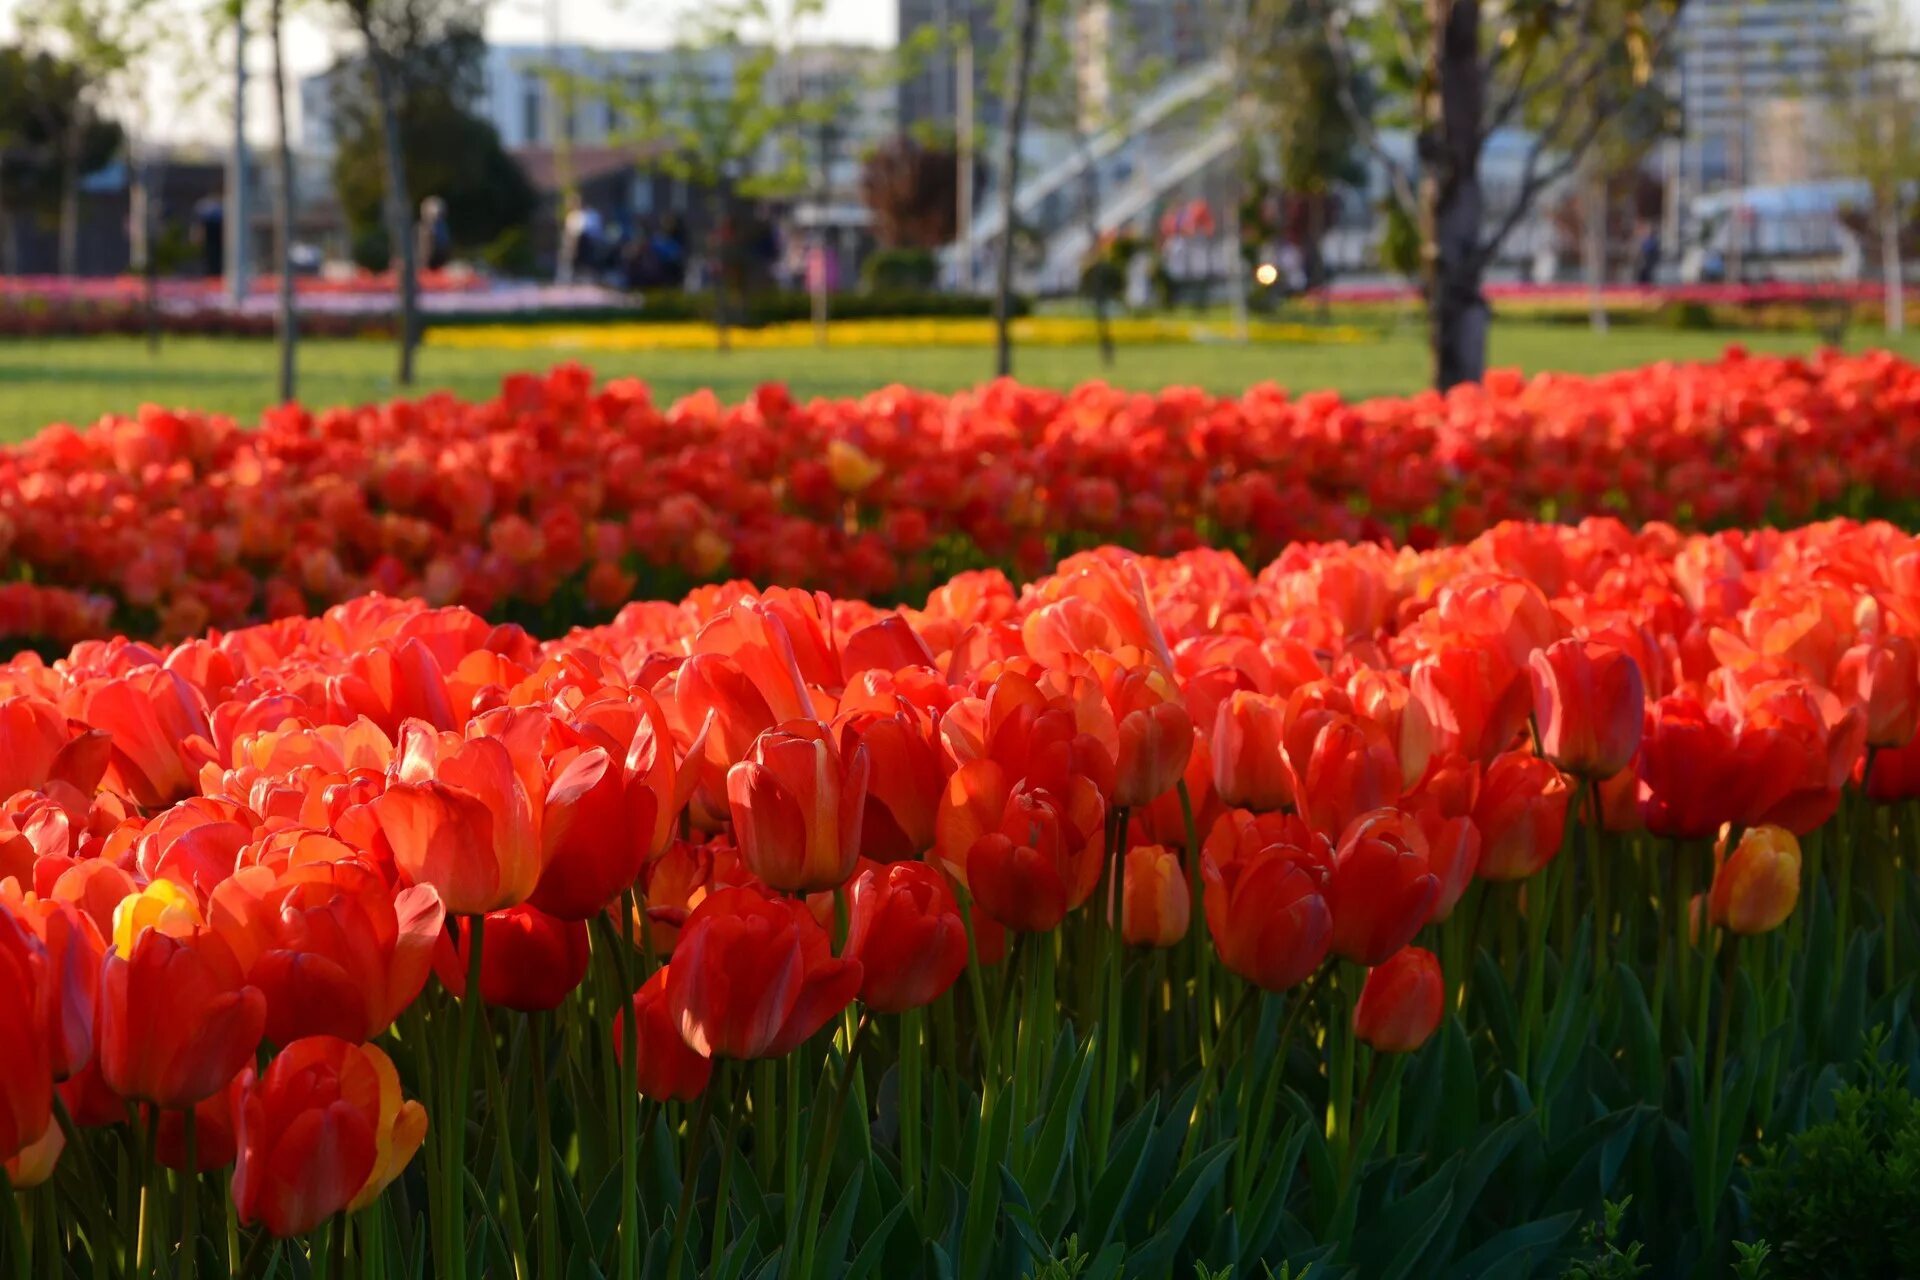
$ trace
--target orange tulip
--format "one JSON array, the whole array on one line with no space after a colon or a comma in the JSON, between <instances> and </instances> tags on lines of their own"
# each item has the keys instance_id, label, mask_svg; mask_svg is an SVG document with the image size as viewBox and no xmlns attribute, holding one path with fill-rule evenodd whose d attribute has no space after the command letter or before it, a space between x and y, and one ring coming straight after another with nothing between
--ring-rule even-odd
<instances>
[{"instance_id":1,"label":"orange tulip","mask_svg":"<svg viewBox=\"0 0 1920 1280\"><path fill-rule=\"evenodd\" d=\"M1529 683L1504 651L1463 638L1450 638L1444 647L1417 662L1408 681L1412 698L1420 704L1433 728L1436 751L1455 752L1484 763L1510 747L1524 725L1531 704Z\"/></svg>"},{"instance_id":2,"label":"orange tulip","mask_svg":"<svg viewBox=\"0 0 1920 1280\"><path fill-rule=\"evenodd\" d=\"M265 866L243 867L214 890L209 905L209 926L228 943L249 984L261 990L267 1002L266 1037L281 1045L311 1035L332 1035L355 1042L370 1040L388 1028L422 991L444 923L444 909L431 886L417 885L395 893L378 871L358 859L293 865L280 874Z\"/></svg>"},{"instance_id":3,"label":"orange tulip","mask_svg":"<svg viewBox=\"0 0 1920 1280\"><path fill-rule=\"evenodd\" d=\"M868 867L855 876L849 887L849 925L844 954L860 961L864 973L858 998L877 1013L898 1013L930 1004L949 989L967 965L967 935L959 907L942 874L928 863L901 862Z\"/></svg>"},{"instance_id":4,"label":"orange tulip","mask_svg":"<svg viewBox=\"0 0 1920 1280\"><path fill-rule=\"evenodd\" d=\"M1279 701L1259 694L1236 690L1219 705L1210 745L1214 768L1214 785L1223 804L1263 812L1289 807L1294 801L1294 786L1282 748L1285 724L1284 706Z\"/></svg>"},{"instance_id":5,"label":"orange tulip","mask_svg":"<svg viewBox=\"0 0 1920 1280\"><path fill-rule=\"evenodd\" d=\"M728 770L727 791L738 841L748 866L770 887L786 893L806 893L837 888L851 876L860 851L861 824L866 801L870 757L860 744L844 757L827 730L814 722L794 721L761 735L745 759Z\"/></svg>"},{"instance_id":6,"label":"orange tulip","mask_svg":"<svg viewBox=\"0 0 1920 1280\"><path fill-rule=\"evenodd\" d=\"M243 1078L236 1133L238 1150L231 1191L241 1222L260 1222L272 1234L283 1237L308 1233L331 1215L369 1205L400 1174L424 1140L428 1119L420 1103L403 1099L397 1072L380 1049L319 1035L288 1044L260 1076L249 1070Z\"/></svg>"},{"instance_id":7,"label":"orange tulip","mask_svg":"<svg viewBox=\"0 0 1920 1280\"><path fill-rule=\"evenodd\" d=\"M1124 863L1121 923L1123 939L1132 946L1171 947L1186 937L1190 920L1190 894L1185 871L1177 854L1161 845L1142 845L1128 850Z\"/></svg>"},{"instance_id":8,"label":"orange tulip","mask_svg":"<svg viewBox=\"0 0 1920 1280\"><path fill-rule=\"evenodd\" d=\"M842 1011L858 992L864 971L858 959L833 957L829 937L802 903L745 887L714 892L692 913L679 939L667 984L668 1009L688 1046L704 1056L749 1059L782 1057L806 1041Z\"/></svg>"},{"instance_id":9,"label":"orange tulip","mask_svg":"<svg viewBox=\"0 0 1920 1280\"><path fill-rule=\"evenodd\" d=\"M634 995L630 1009L616 1013L612 1028L615 1057L624 1064L626 1038L625 1019L629 1012L634 1019L634 1080L638 1092L657 1101L691 1101L705 1091L713 1070L711 1059L689 1047L682 1037L667 998L670 965L656 970Z\"/></svg>"},{"instance_id":10,"label":"orange tulip","mask_svg":"<svg viewBox=\"0 0 1920 1280\"><path fill-rule=\"evenodd\" d=\"M239 965L225 941L209 929L190 926L177 936L146 926L125 950L118 940L105 960L101 980L97 1053L104 1083L121 1097L179 1110L218 1093L252 1057L265 1028L266 1000L260 989L246 985Z\"/></svg>"},{"instance_id":11,"label":"orange tulip","mask_svg":"<svg viewBox=\"0 0 1920 1280\"><path fill-rule=\"evenodd\" d=\"M1645 692L1639 666L1631 656L1609 645L1569 639L1535 652L1530 660L1534 712L1542 754L1562 769L1579 777L1601 780L1619 773L1633 758L1639 746L1644 722Z\"/></svg>"},{"instance_id":12,"label":"orange tulip","mask_svg":"<svg viewBox=\"0 0 1920 1280\"><path fill-rule=\"evenodd\" d=\"M1353 1014L1354 1036L1380 1053L1407 1053L1419 1048L1436 1032L1443 1015L1445 993L1440 963L1430 951L1410 946L1401 949L1368 972Z\"/></svg>"},{"instance_id":13,"label":"orange tulip","mask_svg":"<svg viewBox=\"0 0 1920 1280\"><path fill-rule=\"evenodd\" d=\"M1717 865L1707 901L1708 916L1713 923L1741 935L1765 934L1782 925L1793 912L1799 895L1802 857L1798 841L1790 831L1777 826L1749 827L1733 852Z\"/></svg>"}]
</instances>

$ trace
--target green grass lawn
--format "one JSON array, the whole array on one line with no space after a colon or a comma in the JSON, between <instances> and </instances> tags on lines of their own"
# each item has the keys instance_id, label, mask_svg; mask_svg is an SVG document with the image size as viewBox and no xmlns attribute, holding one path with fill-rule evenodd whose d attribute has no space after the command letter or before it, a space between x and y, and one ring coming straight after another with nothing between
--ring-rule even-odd
<instances>
[{"instance_id":1,"label":"green grass lawn","mask_svg":"<svg viewBox=\"0 0 1920 1280\"><path fill-rule=\"evenodd\" d=\"M170 338L154 357L135 339L0 340L0 440L17 440L56 420L80 425L149 402L251 416L273 399L274 348L268 341ZM494 393L503 374L579 357L605 377L635 375L651 381L664 401L704 386L733 401L764 381L784 381L801 397L854 395L897 381L945 391L977 384L989 373L990 352L971 348L861 349L635 354L428 349L422 353L420 386L478 398ZM1062 387L1095 377L1138 389L1185 383L1224 393L1269 380L1299 390L1331 388L1353 397L1412 392L1426 383L1427 363L1420 330L1411 325L1375 341L1349 346L1141 346L1122 348L1116 366L1105 370L1093 348L1035 348L1017 353L1017 375L1033 383ZM1595 334L1579 326L1511 323L1494 328L1492 361L1528 370L1604 371L1664 359L1711 359L1733 340L1758 351L1791 352L1812 349L1811 335L1682 332L1642 327ZM316 407L381 400L396 394L391 347L385 343L334 341L306 343L301 356L300 398ZM1920 338L1910 334L1898 349L1920 359ZM1877 331L1856 330L1857 345L1876 345Z\"/></svg>"}]
</instances>

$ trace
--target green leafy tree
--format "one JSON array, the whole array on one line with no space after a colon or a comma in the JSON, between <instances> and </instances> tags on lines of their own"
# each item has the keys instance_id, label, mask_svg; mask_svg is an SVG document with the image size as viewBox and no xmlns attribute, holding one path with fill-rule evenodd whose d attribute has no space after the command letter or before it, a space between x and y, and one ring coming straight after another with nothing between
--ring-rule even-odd
<instances>
[{"instance_id":1,"label":"green leafy tree","mask_svg":"<svg viewBox=\"0 0 1920 1280\"><path fill-rule=\"evenodd\" d=\"M120 126L94 111L88 76L81 65L48 51L17 46L0 47L0 271L16 272L16 218L28 217L47 223L61 217L68 206L68 192L76 189L69 175L90 170L109 161L124 143Z\"/></svg>"},{"instance_id":2,"label":"green leafy tree","mask_svg":"<svg viewBox=\"0 0 1920 1280\"><path fill-rule=\"evenodd\" d=\"M484 190L494 182L508 183L500 198L509 209L519 205L523 222L533 203L523 175L516 182L500 164L513 168L490 128L465 112L478 84L484 0L335 0L361 40L358 74L342 76L336 108L344 120L342 158L334 173L343 207L366 209L366 193L373 190L384 228L386 255L369 239L364 242L368 257L390 256L395 262L399 382L411 385L419 336L417 251L413 230L416 186L443 175L414 172L416 164L441 163L469 175L488 210L467 210L449 227L456 235L496 217ZM364 161L378 157L378 184L368 181Z\"/></svg>"},{"instance_id":3,"label":"green leafy tree","mask_svg":"<svg viewBox=\"0 0 1920 1280\"><path fill-rule=\"evenodd\" d=\"M718 0L694 10L680 33L672 72L639 84L606 88L628 123L620 138L648 163L704 193L708 209L709 284L721 348L727 349L732 292L744 272L739 201L795 196L809 189L822 139L836 129L849 109L858 80L782 73L782 57L795 46L800 29L824 11L823 0L798 0L777 10L768 0Z\"/></svg>"},{"instance_id":4,"label":"green leafy tree","mask_svg":"<svg viewBox=\"0 0 1920 1280\"><path fill-rule=\"evenodd\" d=\"M1334 54L1350 73L1363 64L1371 68L1383 93L1378 107L1357 98L1352 73L1335 77L1337 97L1360 136L1387 174L1392 198L1419 229L1434 385L1442 389L1483 376L1491 314L1482 288L1488 266L1544 193L1572 174L1609 125L1646 111L1663 96L1659 73L1678 26L1684 0L1525 0L1499 6L1480 0L1313 0ZM1480 167L1488 139L1504 127L1530 130L1518 178L1504 209L1490 209ZM1413 164L1383 143L1387 125L1404 125L1414 134Z\"/></svg>"}]
</instances>

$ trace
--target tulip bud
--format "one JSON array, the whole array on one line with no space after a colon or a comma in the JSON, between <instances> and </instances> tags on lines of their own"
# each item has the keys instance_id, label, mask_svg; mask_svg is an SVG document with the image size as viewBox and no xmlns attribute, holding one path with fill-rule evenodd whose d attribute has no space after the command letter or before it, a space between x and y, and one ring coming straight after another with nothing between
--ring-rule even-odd
<instances>
[{"instance_id":1,"label":"tulip bud","mask_svg":"<svg viewBox=\"0 0 1920 1280\"><path fill-rule=\"evenodd\" d=\"M1215 788L1223 804L1263 812L1286 808L1294 799L1290 774L1282 749L1285 721L1284 706L1275 699L1238 689L1218 706L1211 745Z\"/></svg>"},{"instance_id":2,"label":"tulip bud","mask_svg":"<svg viewBox=\"0 0 1920 1280\"><path fill-rule=\"evenodd\" d=\"M10 1159L39 1141L52 1120L53 1080L46 1030L48 1008L44 985L50 981L46 951L38 939L5 908L0 908L0 1015L12 1039L5 1054L0 1056L0 1160Z\"/></svg>"},{"instance_id":3,"label":"tulip bud","mask_svg":"<svg viewBox=\"0 0 1920 1280\"><path fill-rule=\"evenodd\" d=\"M1792 914L1800 891L1801 851L1794 834L1775 825L1747 829L1736 849L1717 866L1708 899L1709 920L1739 935L1763 934L1777 928Z\"/></svg>"},{"instance_id":4,"label":"tulip bud","mask_svg":"<svg viewBox=\"0 0 1920 1280\"><path fill-rule=\"evenodd\" d=\"M1444 1012L1444 987L1440 964L1431 951L1408 945L1368 972L1352 1018L1355 1037L1382 1053L1412 1052L1426 1042L1437 1029Z\"/></svg>"},{"instance_id":5,"label":"tulip bud","mask_svg":"<svg viewBox=\"0 0 1920 1280\"><path fill-rule=\"evenodd\" d=\"M1219 865L1207 858L1202 865L1206 883L1204 906L1207 924L1223 965L1263 990L1286 991L1308 977L1323 962L1333 939L1333 922L1322 879L1322 867L1314 850L1275 845Z\"/></svg>"},{"instance_id":6,"label":"tulip bud","mask_svg":"<svg viewBox=\"0 0 1920 1280\"><path fill-rule=\"evenodd\" d=\"M1187 935L1190 918L1190 896L1186 876L1178 855L1164 846L1150 845L1131 848L1125 858L1122 903L1122 937L1130 946L1173 947Z\"/></svg>"},{"instance_id":7,"label":"tulip bud","mask_svg":"<svg viewBox=\"0 0 1920 1280\"><path fill-rule=\"evenodd\" d=\"M860 960L863 972L859 998L875 1012L898 1013L930 1004L949 989L967 965L967 932L955 898L941 873L928 863L901 862L867 869L855 877L849 891L849 928L843 955Z\"/></svg>"},{"instance_id":8,"label":"tulip bud","mask_svg":"<svg viewBox=\"0 0 1920 1280\"><path fill-rule=\"evenodd\" d=\"M795 721L764 733L754 743L747 758L728 770L727 793L739 844L748 866L769 886L781 892L801 894L840 887L851 876L859 855L870 760L863 745L843 756L832 736L814 722Z\"/></svg>"},{"instance_id":9,"label":"tulip bud","mask_svg":"<svg viewBox=\"0 0 1920 1280\"><path fill-rule=\"evenodd\" d=\"M308 1233L333 1214L365 1207L401 1173L424 1139L428 1120L420 1103L403 1099L397 1072L382 1051L326 1035L293 1041L257 1077L250 1068L242 1079L236 1131L238 1155L231 1191L241 1222L261 1222L272 1235L284 1237Z\"/></svg>"},{"instance_id":10,"label":"tulip bud","mask_svg":"<svg viewBox=\"0 0 1920 1280\"><path fill-rule=\"evenodd\" d=\"M584 978L590 962L588 929L584 922L559 920L527 904L485 916L479 993L486 1004L523 1012L549 1011L558 1007ZM465 998L472 929L465 928L457 943L444 933L434 956L434 969L443 986L456 997Z\"/></svg>"},{"instance_id":11,"label":"tulip bud","mask_svg":"<svg viewBox=\"0 0 1920 1280\"><path fill-rule=\"evenodd\" d=\"M1548 761L1520 751L1501 755L1487 770L1473 816L1483 841L1478 875L1484 880L1498 881L1526 879L1540 870L1557 855L1565 832L1570 797L1565 778Z\"/></svg>"},{"instance_id":12,"label":"tulip bud","mask_svg":"<svg viewBox=\"0 0 1920 1280\"><path fill-rule=\"evenodd\" d=\"M1344 958L1365 965L1377 965L1406 945L1428 921L1441 893L1440 879L1430 867L1423 833L1416 818L1389 809L1362 816L1351 825L1337 849L1328 891L1333 917L1332 950Z\"/></svg>"},{"instance_id":13,"label":"tulip bud","mask_svg":"<svg viewBox=\"0 0 1920 1280\"><path fill-rule=\"evenodd\" d=\"M40 1185L51 1178L65 1145L64 1133L57 1120L49 1119L40 1137L28 1143L12 1156L0 1161L0 1172L14 1191L23 1191Z\"/></svg>"},{"instance_id":14,"label":"tulip bud","mask_svg":"<svg viewBox=\"0 0 1920 1280\"><path fill-rule=\"evenodd\" d=\"M712 1061L688 1046L681 1035L667 1001L668 965L656 970L633 996L630 1012L634 1019L634 1081L639 1093L657 1101L690 1101L706 1090L712 1073ZM624 1066L627 1040L624 1011L615 1015L612 1030L615 1056Z\"/></svg>"},{"instance_id":15,"label":"tulip bud","mask_svg":"<svg viewBox=\"0 0 1920 1280\"><path fill-rule=\"evenodd\" d=\"M1920 658L1914 642L1905 635L1889 635L1854 645L1840 658L1833 683L1834 691L1866 708L1868 746L1879 748L1901 748L1913 741L1920 721Z\"/></svg>"},{"instance_id":16,"label":"tulip bud","mask_svg":"<svg viewBox=\"0 0 1920 1280\"><path fill-rule=\"evenodd\" d=\"M1618 774L1635 755L1643 732L1645 697L1643 678L1635 659L1620 650L1597 642L1567 639L1532 653L1530 661L1534 712L1543 756L1568 772L1584 778L1603 779Z\"/></svg>"}]
</instances>

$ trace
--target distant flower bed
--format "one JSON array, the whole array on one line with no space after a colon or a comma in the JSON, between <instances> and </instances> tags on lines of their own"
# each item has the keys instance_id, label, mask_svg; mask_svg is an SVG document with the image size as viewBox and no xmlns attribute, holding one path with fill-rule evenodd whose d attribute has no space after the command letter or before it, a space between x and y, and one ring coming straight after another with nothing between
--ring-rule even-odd
<instances>
[{"instance_id":1,"label":"distant flower bed","mask_svg":"<svg viewBox=\"0 0 1920 1280\"><path fill-rule=\"evenodd\" d=\"M1271 386L1226 399L1174 388L1148 396L1092 383L1064 393L1000 382L951 396L891 387L856 400L798 402L774 385L731 407L704 393L665 408L633 379L600 386L578 365L508 379L498 399L474 404L444 394L347 410L273 409L253 428L220 416L153 409L79 430L59 425L0 455L0 556L22 588L80 593L71 601L19 613L60 623L42 634L8 627L10 637L72 641L107 599L114 631L173 637L318 609L375 589L513 618L549 633L608 613L637 592L665 598L728 577L791 584L885 601L915 598L956 571L993 566L1026 577L1078 549L1109 542L1163 555L1207 544L1262 562L1296 542L1382 540L1423 546L1469 538L1509 520L1608 515L1708 529L1844 515L1913 523L1920 512L1920 369L1885 354L1766 360L1734 353L1716 365L1663 365L1597 379L1494 373L1484 386L1350 404L1327 392L1295 397Z\"/></svg>"},{"instance_id":2,"label":"distant flower bed","mask_svg":"<svg viewBox=\"0 0 1920 1280\"><path fill-rule=\"evenodd\" d=\"M456 348L494 348L528 350L565 348L598 351L684 351L717 349L719 332L707 322L641 322L597 325L493 325L432 331L428 345ZM988 318L904 317L829 321L824 339L829 347L989 347L995 342L995 326ZM1227 323L1170 317L1130 316L1113 318L1108 331L1115 342L1129 345L1222 342L1235 336ZM1024 345L1087 346L1098 341L1098 327L1092 318L1073 316L1024 316L1013 321L1014 340ZM1350 325L1316 325L1255 321L1248 326L1247 338L1256 343L1349 344L1370 341L1376 336L1371 330ZM818 345L820 333L811 322L787 322L731 329L727 342L743 349L792 349Z\"/></svg>"}]
</instances>

